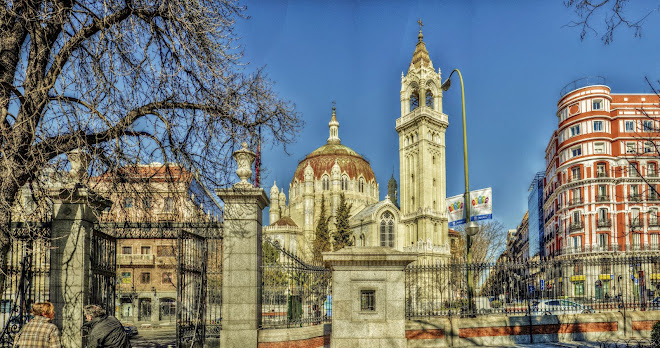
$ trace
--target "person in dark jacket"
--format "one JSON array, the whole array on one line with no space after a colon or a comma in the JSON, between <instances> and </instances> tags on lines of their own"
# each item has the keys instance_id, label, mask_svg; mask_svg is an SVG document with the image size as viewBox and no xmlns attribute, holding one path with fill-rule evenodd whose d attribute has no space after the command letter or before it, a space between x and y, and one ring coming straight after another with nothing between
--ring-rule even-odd
<instances>
[{"instance_id":1,"label":"person in dark jacket","mask_svg":"<svg viewBox=\"0 0 660 348\"><path fill-rule=\"evenodd\" d=\"M83 311L87 322L83 326L83 332L86 332L86 347L91 348L103 347L116 348L131 348L130 342L128 337L124 330L123 325L114 317L106 314L104 309L97 305L86 305Z\"/></svg>"}]
</instances>

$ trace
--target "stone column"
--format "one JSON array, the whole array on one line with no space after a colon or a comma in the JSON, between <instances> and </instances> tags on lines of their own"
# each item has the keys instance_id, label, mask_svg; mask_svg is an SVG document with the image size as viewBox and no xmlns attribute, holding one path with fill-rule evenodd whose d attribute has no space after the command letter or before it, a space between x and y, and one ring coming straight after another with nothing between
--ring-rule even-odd
<instances>
[{"instance_id":1,"label":"stone column","mask_svg":"<svg viewBox=\"0 0 660 348\"><path fill-rule=\"evenodd\" d=\"M71 348L77 348L82 346L81 327L84 319L82 312L84 305L89 304L91 269L90 250L91 236L96 218L95 211L104 207L107 201L99 197L87 188L80 184L72 184L66 187L54 191L50 194L53 201L53 216L51 237L50 282L50 298L55 307L55 316L54 323L61 328L63 346Z\"/></svg>"},{"instance_id":2,"label":"stone column","mask_svg":"<svg viewBox=\"0 0 660 348\"><path fill-rule=\"evenodd\" d=\"M222 246L223 268L222 301L222 318L221 347L231 347L256 348L258 344L258 329L261 319L261 268L262 246L262 210L270 203L263 189L254 187L246 181L251 175L250 167L255 155L243 145L243 149L236 151L234 157L238 163L237 174L242 180L231 188L215 190L224 203L223 242Z\"/></svg>"},{"instance_id":3,"label":"stone column","mask_svg":"<svg viewBox=\"0 0 660 348\"><path fill-rule=\"evenodd\" d=\"M348 247L335 252L323 253L324 262L332 269L333 315L332 322L331 347L407 347L405 335L405 267L417 259L417 253L405 253L384 247Z\"/></svg>"}]
</instances>

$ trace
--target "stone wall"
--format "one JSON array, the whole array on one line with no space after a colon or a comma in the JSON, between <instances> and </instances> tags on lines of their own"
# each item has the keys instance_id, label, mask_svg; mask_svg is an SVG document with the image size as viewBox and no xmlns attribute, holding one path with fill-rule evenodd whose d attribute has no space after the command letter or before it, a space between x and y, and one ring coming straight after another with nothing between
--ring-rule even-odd
<instances>
[{"instance_id":1,"label":"stone wall","mask_svg":"<svg viewBox=\"0 0 660 348\"><path fill-rule=\"evenodd\" d=\"M518 317L496 316L491 316L476 318L432 318L425 320L407 320L406 325L406 337L408 341L408 347L450 347L473 346L505 346L513 344L523 344L549 342L556 342L614 340L636 338L649 338L653 324L660 319L660 311L627 312L625 318L621 312L549 316Z\"/></svg>"},{"instance_id":2,"label":"stone wall","mask_svg":"<svg viewBox=\"0 0 660 348\"><path fill-rule=\"evenodd\" d=\"M280 329L259 330L259 348L317 348L330 347L331 324L325 324L308 327Z\"/></svg>"}]
</instances>

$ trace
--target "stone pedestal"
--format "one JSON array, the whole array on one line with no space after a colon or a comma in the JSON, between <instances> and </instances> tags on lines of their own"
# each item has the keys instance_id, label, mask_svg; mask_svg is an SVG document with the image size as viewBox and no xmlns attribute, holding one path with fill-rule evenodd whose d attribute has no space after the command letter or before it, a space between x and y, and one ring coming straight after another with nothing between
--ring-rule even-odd
<instances>
[{"instance_id":1,"label":"stone pedestal","mask_svg":"<svg viewBox=\"0 0 660 348\"><path fill-rule=\"evenodd\" d=\"M222 249L223 265L222 300L222 318L221 347L233 347L256 348L258 344L258 329L261 318L261 283L262 229L262 210L270 203L263 189L258 189L243 185L236 185L230 189L217 189L217 193L224 203L223 245Z\"/></svg>"},{"instance_id":2,"label":"stone pedestal","mask_svg":"<svg viewBox=\"0 0 660 348\"><path fill-rule=\"evenodd\" d=\"M331 347L357 347L361 348L378 347L407 347L405 335L405 267L418 258L416 253L405 253L382 247L348 247L335 252L323 253L324 262L332 269L333 316L332 321Z\"/></svg>"},{"instance_id":3,"label":"stone pedestal","mask_svg":"<svg viewBox=\"0 0 660 348\"><path fill-rule=\"evenodd\" d=\"M78 184L52 192L51 196L53 200L52 243L50 266L50 298L55 308L55 314L54 323L61 328L62 343L64 347L77 348L82 346L81 327L83 323L83 306L89 303L91 271L90 245L94 222L96 221L95 210L104 207L107 201L97 196L87 188Z\"/></svg>"}]
</instances>

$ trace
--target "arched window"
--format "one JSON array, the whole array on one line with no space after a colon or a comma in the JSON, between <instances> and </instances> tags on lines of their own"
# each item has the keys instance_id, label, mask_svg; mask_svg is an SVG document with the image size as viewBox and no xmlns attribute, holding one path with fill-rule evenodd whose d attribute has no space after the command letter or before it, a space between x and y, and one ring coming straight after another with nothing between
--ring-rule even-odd
<instances>
[{"instance_id":1,"label":"arched window","mask_svg":"<svg viewBox=\"0 0 660 348\"><path fill-rule=\"evenodd\" d=\"M343 174L341 181L341 189L344 190L348 190L348 176L344 175Z\"/></svg>"},{"instance_id":2,"label":"arched window","mask_svg":"<svg viewBox=\"0 0 660 348\"><path fill-rule=\"evenodd\" d=\"M364 178L360 177L359 182L359 191L360 193L364 193Z\"/></svg>"},{"instance_id":3,"label":"arched window","mask_svg":"<svg viewBox=\"0 0 660 348\"><path fill-rule=\"evenodd\" d=\"M380 245L388 247L394 247L394 217L391 212L387 211L381 215L380 224Z\"/></svg>"},{"instance_id":4,"label":"arched window","mask_svg":"<svg viewBox=\"0 0 660 348\"><path fill-rule=\"evenodd\" d=\"M433 102L434 98L433 97L433 92L432 94L431 90L427 89L426 92L426 103L425 105L431 108L433 108Z\"/></svg>"},{"instance_id":5,"label":"arched window","mask_svg":"<svg viewBox=\"0 0 660 348\"><path fill-rule=\"evenodd\" d=\"M328 176L326 175L325 174L322 178L322 187L324 191L330 189L330 181Z\"/></svg>"},{"instance_id":6,"label":"arched window","mask_svg":"<svg viewBox=\"0 0 660 348\"><path fill-rule=\"evenodd\" d=\"M416 90L412 92L410 96L410 107L409 111L413 111L415 109L419 107L419 96L417 90Z\"/></svg>"}]
</instances>

